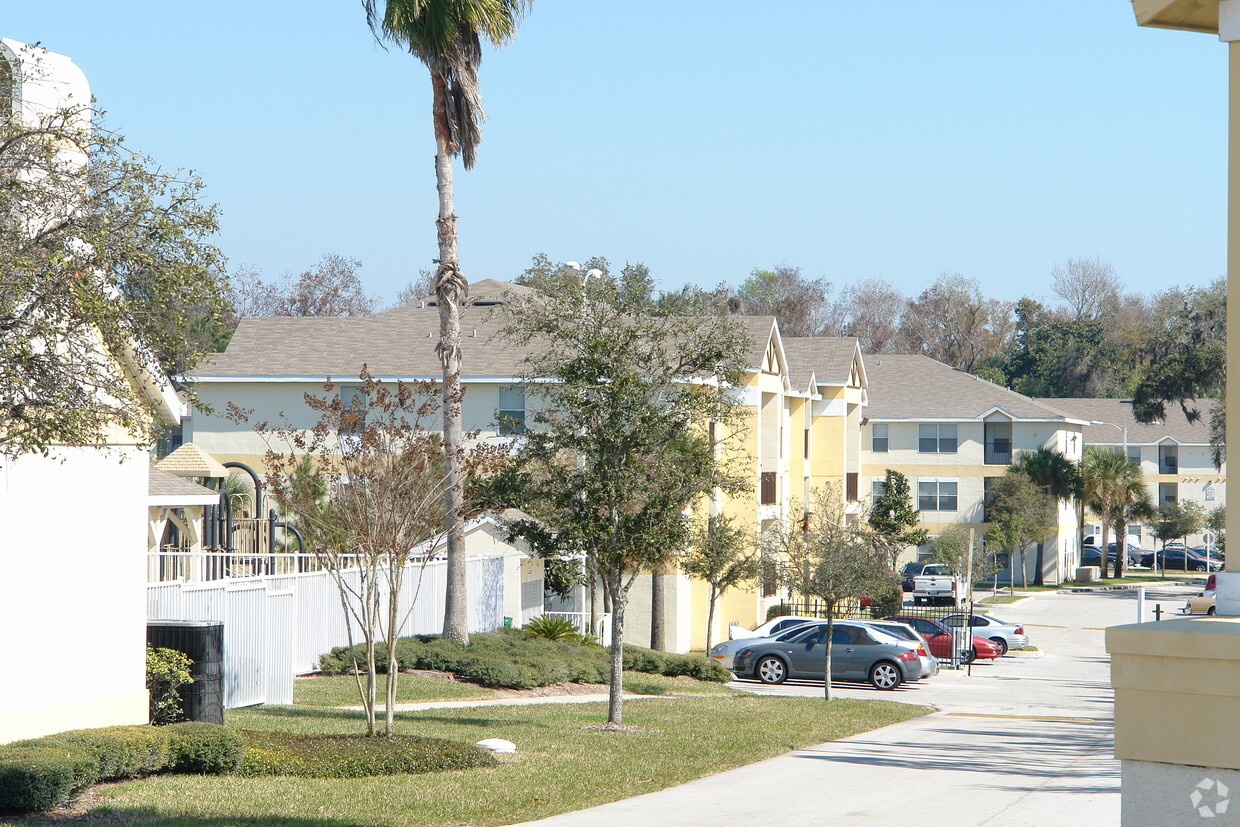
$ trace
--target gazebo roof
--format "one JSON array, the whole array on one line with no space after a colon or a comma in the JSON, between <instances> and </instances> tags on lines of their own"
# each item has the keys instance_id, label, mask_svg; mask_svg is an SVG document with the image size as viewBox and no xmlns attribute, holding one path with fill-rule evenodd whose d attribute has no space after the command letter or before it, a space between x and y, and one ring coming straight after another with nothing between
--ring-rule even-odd
<instances>
[{"instance_id":1,"label":"gazebo roof","mask_svg":"<svg viewBox=\"0 0 1240 827\"><path fill-rule=\"evenodd\" d=\"M155 464L157 468L180 477L209 478L227 478L230 472L219 462L193 443L186 443Z\"/></svg>"}]
</instances>

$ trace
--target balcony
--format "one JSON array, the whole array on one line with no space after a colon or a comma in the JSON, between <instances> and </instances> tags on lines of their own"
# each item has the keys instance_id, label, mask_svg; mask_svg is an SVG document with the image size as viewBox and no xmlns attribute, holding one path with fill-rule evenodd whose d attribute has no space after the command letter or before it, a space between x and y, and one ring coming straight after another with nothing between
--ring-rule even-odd
<instances>
[{"instance_id":1,"label":"balcony","mask_svg":"<svg viewBox=\"0 0 1240 827\"><path fill-rule=\"evenodd\" d=\"M1178 458L1174 457L1164 457L1160 460L1159 471L1160 474L1178 474Z\"/></svg>"},{"instance_id":2,"label":"balcony","mask_svg":"<svg viewBox=\"0 0 1240 827\"><path fill-rule=\"evenodd\" d=\"M984 464L991 465L1012 465L1013 451L1011 441L1004 439L998 439L992 442L986 442L984 448Z\"/></svg>"}]
</instances>

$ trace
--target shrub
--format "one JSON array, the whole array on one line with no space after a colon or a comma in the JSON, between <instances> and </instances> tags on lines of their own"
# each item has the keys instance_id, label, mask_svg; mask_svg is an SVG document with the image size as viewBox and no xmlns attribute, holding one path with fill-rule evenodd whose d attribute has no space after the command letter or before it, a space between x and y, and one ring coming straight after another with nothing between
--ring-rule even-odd
<instances>
[{"instance_id":1,"label":"shrub","mask_svg":"<svg viewBox=\"0 0 1240 827\"><path fill-rule=\"evenodd\" d=\"M574 623L567 618L561 616L549 615L544 614L526 623L522 629L532 637L539 637L551 640L559 640L564 639L577 640L581 638Z\"/></svg>"},{"instance_id":2,"label":"shrub","mask_svg":"<svg viewBox=\"0 0 1240 827\"><path fill-rule=\"evenodd\" d=\"M490 766L498 763L490 753L476 746L441 739L412 736L383 737L304 735L274 732L246 732L244 760L238 772L245 776L286 775L322 778L351 778L402 773L419 773Z\"/></svg>"},{"instance_id":3,"label":"shrub","mask_svg":"<svg viewBox=\"0 0 1240 827\"><path fill-rule=\"evenodd\" d=\"M39 740L44 743L54 745L65 745L84 750L95 759L98 779L103 780L136 777L160 771L169 764L169 739L163 731L145 726L116 726L98 729L70 731Z\"/></svg>"},{"instance_id":4,"label":"shrub","mask_svg":"<svg viewBox=\"0 0 1240 827\"><path fill-rule=\"evenodd\" d=\"M192 660L182 652L166 648L154 648L147 644L146 649L146 683L150 700L150 722L157 725L172 723L183 719L184 715L179 689L193 680L190 671Z\"/></svg>"},{"instance_id":5,"label":"shrub","mask_svg":"<svg viewBox=\"0 0 1240 827\"><path fill-rule=\"evenodd\" d=\"M171 725L165 728L169 741L169 758L168 769L178 772L215 774L234 770L240 765L244 743L237 733L223 726L198 722L187 722Z\"/></svg>"},{"instance_id":6,"label":"shrub","mask_svg":"<svg viewBox=\"0 0 1240 827\"><path fill-rule=\"evenodd\" d=\"M87 730L78 730L0 746L0 809L39 810L67 803L89 786L99 781L136 777L169 770L188 772L217 773L235 769L240 763L242 744L240 736L222 726L204 723L182 723L161 727L121 726Z\"/></svg>"},{"instance_id":7,"label":"shrub","mask_svg":"<svg viewBox=\"0 0 1240 827\"><path fill-rule=\"evenodd\" d=\"M74 744L48 744L35 740L9 745L0 750L0 808L24 811L39 810L69 802L98 779L98 764L90 751Z\"/></svg>"},{"instance_id":8,"label":"shrub","mask_svg":"<svg viewBox=\"0 0 1240 827\"><path fill-rule=\"evenodd\" d=\"M793 615L797 614L793 606L783 603L778 603L768 608L766 618L768 621L776 617L788 615Z\"/></svg>"}]
</instances>

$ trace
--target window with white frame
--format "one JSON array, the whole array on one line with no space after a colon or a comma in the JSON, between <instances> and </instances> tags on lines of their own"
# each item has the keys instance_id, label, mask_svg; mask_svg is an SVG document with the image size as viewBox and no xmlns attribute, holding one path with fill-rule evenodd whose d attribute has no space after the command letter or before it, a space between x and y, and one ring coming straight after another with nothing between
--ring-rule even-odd
<instances>
[{"instance_id":1,"label":"window with white frame","mask_svg":"<svg viewBox=\"0 0 1240 827\"><path fill-rule=\"evenodd\" d=\"M872 488L871 501L877 501L883 494L885 490L885 478L880 479L872 479Z\"/></svg>"},{"instance_id":2,"label":"window with white frame","mask_svg":"<svg viewBox=\"0 0 1240 827\"><path fill-rule=\"evenodd\" d=\"M919 429L918 453L957 453L957 424L920 424Z\"/></svg>"},{"instance_id":3,"label":"window with white frame","mask_svg":"<svg viewBox=\"0 0 1240 827\"><path fill-rule=\"evenodd\" d=\"M918 481L918 510L923 511L958 511L958 485L957 481L932 480Z\"/></svg>"},{"instance_id":4,"label":"window with white frame","mask_svg":"<svg viewBox=\"0 0 1240 827\"><path fill-rule=\"evenodd\" d=\"M882 453L888 452L889 448L889 426L886 424L876 423L872 425L872 451Z\"/></svg>"},{"instance_id":5,"label":"window with white frame","mask_svg":"<svg viewBox=\"0 0 1240 827\"><path fill-rule=\"evenodd\" d=\"M525 432L526 412L526 399L525 388L521 386L499 388L499 400L497 409L498 433L502 435L517 435Z\"/></svg>"},{"instance_id":6,"label":"window with white frame","mask_svg":"<svg viewBox=\"0 0 1240 827\"><path fill-rule=\"evenodd\" d=\"M340 399L344 410L341 422L341 430L350 433L356 433L365 429L368 404L368 399L364 387L352 385L341 385L339 392Z\"/></svg>"}]
</instances>

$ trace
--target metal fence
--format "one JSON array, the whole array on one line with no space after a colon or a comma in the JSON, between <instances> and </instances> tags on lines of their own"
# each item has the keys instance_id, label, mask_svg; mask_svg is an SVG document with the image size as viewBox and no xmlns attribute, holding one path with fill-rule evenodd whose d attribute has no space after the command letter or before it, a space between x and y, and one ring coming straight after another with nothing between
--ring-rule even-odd
<instances>
[{"instance_id":1,"label":"metal fence","mask_svg":"<svg viewBox=\"0 0 1240 827\"><path fill-rule=\"evenodd\" d=\"M327 571L296 574L254 576L205 582L148 583L147 616L149 620L210 620L224 623L224 705L227 709L262 703L291 704L294 675L316 670L320 654L348 643L349 623L353 624L355 641L357 629L342 607L339 590ZM426 564L410 563L407 568L398 605L404 623L400 635L439 634L442 630L447 564L437 559ZM489 631L503 625L503 560L498 557L477 557L467 559L469 629L474 632ZM360 575L356 568L344 572L344 577L357 586Z\"/></svg>"}]
</instances>

